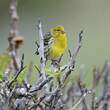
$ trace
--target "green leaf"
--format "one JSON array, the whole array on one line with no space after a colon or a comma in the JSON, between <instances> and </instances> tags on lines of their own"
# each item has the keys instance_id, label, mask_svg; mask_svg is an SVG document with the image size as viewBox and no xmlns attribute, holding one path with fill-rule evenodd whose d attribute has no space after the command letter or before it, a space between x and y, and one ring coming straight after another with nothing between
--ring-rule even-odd
<instances>
[{"instance_id":1,"label":"green leaf","mask_svg":"<svg viewBox=\"0 0 110 110\"><path fill-rule=\"evenodd\" d=\"M46 74L52 77L56 78L60 78L61 74L61 71L59 70L54 70L50 68L45 68L45 70Z\"/></svg>"},{"instance_id":2,"label":"green leaf","mask_svg":"<svg viewBox=\"0 0 110 110\"><path fill-rule=\"evenodd\" d=\"M11 56L7 54L1 54L0 57L0 71L3 72L4 72L6 68L10 62L11 60Z\"/></svg>"},{"instance_id":3,"label":"green leaf","mask_svg":"<svg viewBox=\"0 0 110 110\"><path fill-rule=\"evenodd\" d=\"M4 79L3 78L3 74L6 69L8 65L11 61L11 56L5 53L4 54L0 54L0 80Z\"/></svg>"},{"instance_id":4,"label":"green leaf","mask_svg":"<svg viewBox=\"0 0 110 110\"><path fill-rule=\"evenodd\" d=\"M3 78L3 72L0 71L0 80L4 79Z\"/></svg>"}]
</instances>

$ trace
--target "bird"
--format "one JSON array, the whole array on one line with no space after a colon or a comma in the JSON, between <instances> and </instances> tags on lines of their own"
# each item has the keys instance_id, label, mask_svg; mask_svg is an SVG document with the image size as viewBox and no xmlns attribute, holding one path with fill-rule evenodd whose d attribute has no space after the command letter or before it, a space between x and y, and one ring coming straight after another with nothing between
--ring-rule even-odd
<instances>
[{"instance_id":1,"label":"bird","mask_svg":"<svg viewBox=\"0 0 110 110\"><path fill-rule=\"evenodd\" d=\"M64 54L67 47L67 35L65 31L64 26L58 25L53 27L52 27L48 33L44 36L44 54L47 60L57 60L58 59Z\"/></svg>"},{"instance_id":2,"label":"bird","mask_svg":"<svg viewBox=\"0 0 110 110\"><path fill-rule=\"evenodd\" d=\"M44 55L46 59L46 63L49 59L50 60L53 62L51 64L55 66L59 67L59 62L60 62L63 55L64 54L67 47L67 35L65 31L64 26L60 25L58 25L53 27L48 31L50 32L47 32L44 36ZM39 55L40 47L40 45L36 42L38 48L37 49L36 54Z\"/></svg>"}]
</instances>

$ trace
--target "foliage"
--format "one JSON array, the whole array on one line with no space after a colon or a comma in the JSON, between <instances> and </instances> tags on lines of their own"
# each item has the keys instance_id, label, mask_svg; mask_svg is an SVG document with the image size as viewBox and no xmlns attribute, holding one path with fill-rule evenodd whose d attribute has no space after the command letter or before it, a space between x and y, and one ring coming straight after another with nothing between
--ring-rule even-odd
<instances>
[{"instance_id":1,"label":"foliage","mask_svg":"<svg viewBox=\"0 0 110 110\"><path fill-rule=\"evenodd\" d=\"M3 79L3 74L5 71L5 70L8 66L11 61L11 56L7 54L3 53L5 54L1 54L0 57L0 79Z\"/></svg>"}]
</instances>

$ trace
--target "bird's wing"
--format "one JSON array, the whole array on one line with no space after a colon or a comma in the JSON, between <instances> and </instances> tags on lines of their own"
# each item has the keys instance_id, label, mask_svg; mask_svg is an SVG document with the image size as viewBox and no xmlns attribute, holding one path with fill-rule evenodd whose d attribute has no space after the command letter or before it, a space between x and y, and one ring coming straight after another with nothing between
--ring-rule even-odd
<instances>
[{"instance_id":1,"label":"bird's wing","mask_svg":"<svg viewBox=\"0 0 110 110\"><path fill-rule=\"evenodd\" d=\"M51 33L49 32L45 34L44 39L44 52L46 59L48 57L50 48L52 47L53 43L53 38Z\"/></svg>"}]
</instances>

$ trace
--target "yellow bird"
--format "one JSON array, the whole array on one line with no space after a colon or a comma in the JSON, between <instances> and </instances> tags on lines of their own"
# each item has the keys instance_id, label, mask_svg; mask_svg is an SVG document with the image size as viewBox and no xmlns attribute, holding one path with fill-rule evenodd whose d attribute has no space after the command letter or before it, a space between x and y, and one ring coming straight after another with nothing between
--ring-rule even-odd
<instances>
[{"instance_id":1,"label":"yellow bird","mask_svg":"<svg viewBox=\"0 0 110 110\"><path fill-rule=\"evenodd\" d=\"M63 26L57 25L59 26L56 26L50 29L50 32L44 36L44 44L45 50L44 48L45 54L46 59L53 60L55 60L59 58L64 54L65 50L67 47L67 36Z\"/></svg>"}]
</instances>

